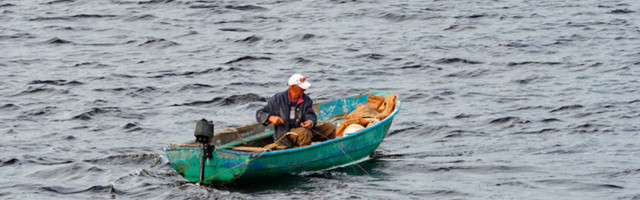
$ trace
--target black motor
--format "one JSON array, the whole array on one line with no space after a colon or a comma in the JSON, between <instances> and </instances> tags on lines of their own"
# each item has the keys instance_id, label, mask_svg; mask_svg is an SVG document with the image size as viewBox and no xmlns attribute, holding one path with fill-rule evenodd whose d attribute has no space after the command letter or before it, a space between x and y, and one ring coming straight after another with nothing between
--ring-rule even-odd
<instances>
[{"instance_id":1,"label":"black motor","mask_svg":"<svg viewBox=\"0 0 640 200\"><path fill-rule=\"evenodd\" d=\"M207 121L204 117L203 119L198 121L196 125L196 129L195 130L194 135L196 138L196 142L200 143L209 144L213 136L214 125L211 121Z\"/></svg>"},{"instance_id":2,"label":"black motor","mask_svg":"<svg viewBox=\"0 0 640 200\"><path fill-rule=\"evenodd\" d=\"M196 138L196 142L200 143L201 155L200 169L199 184L202 184L204 178L205 160L213 157L212 152L215 148L215 146L209 143L213 137L214 126L212 122L207 120L204 118L198 121L196 125L196 129L194 135Z\"/></svg>"}]
</instances>

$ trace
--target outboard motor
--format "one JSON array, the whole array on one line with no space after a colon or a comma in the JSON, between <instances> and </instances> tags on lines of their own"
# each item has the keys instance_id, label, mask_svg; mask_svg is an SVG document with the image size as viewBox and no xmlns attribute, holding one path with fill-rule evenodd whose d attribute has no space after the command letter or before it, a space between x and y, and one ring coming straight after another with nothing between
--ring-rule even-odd
<instances>
[{"instance_id":1,"label":"outboard motor","mask_svg":"<svg viewBox=\"0 0 640 200\"><path fill-rule=\"evenodd\" d=\"M196 138L196 142L200 143L201 155L200 169L199 180L199 184L203 184L202 183L204 179L204 175L205 163L206 159L212 158L212 152L216 147L210 143L213 136L214 125L213 125L212 121L208 121L204 118L196 123L196 128L194 134Z\"/></svg>"}]
</instances>

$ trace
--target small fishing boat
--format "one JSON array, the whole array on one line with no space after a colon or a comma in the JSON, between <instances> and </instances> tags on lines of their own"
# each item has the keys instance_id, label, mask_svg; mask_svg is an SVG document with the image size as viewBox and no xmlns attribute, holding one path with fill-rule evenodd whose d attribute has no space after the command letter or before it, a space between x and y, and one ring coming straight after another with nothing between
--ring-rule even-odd
<instances>
[{"instance_id":1,"label":"small fishing boat","mask_svg":"<svg viewBox=\"0 0 640 200\"><path fill-rule=\"evenodd\" d=\"M316 142L311 145L303 147L273 151L251 152L237 150L233 149L240 146L258 148L274 142L273 136L274 132L273 125L265 126L255 123L230 129L212 132L213 136L209 142L213 147L208 150L194 141L179 144L173 143L164 149L171 166L188 181L219 185L244 180L271 177L287 173L322 170L356 163L365 159L378 147L388 132L394 117L400 109L401 105L400 101L395 99L395 106L390 114L382 120L360 131L334 139L321 142ZM339 124L343 121L345 115L356 109L357 105L366 103L370 94L385 97L392 94L382 92L373 92L314 104L313 108L318 116L318 121Z\"/></svg>"}]
</instances>

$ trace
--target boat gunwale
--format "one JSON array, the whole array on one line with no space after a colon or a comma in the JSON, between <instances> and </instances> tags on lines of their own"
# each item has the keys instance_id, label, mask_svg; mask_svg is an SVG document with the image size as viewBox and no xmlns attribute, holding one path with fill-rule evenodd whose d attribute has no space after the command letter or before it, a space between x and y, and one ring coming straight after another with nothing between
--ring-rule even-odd
<instances>
[{"instance_id":1,"label":"boat gunwale","mask_svg":"<svg viewBox=\"0 0 640 200\"><path fill-rule=\"evenodd\" d=\"M253 157L258 156L276 156L281 154L285 154L294 152L303 151L314 148L319 147L323 145L329 145L336 142L340 142L359 135L364 134L384 124L388 121L393 119L401 107L401 102L398 98L396 106L393 113L380 122L373 125L355 133L347 135L342 137L303 147L274 151L261 152L257 153L249 152L238 151L225 148L221 149L216 148L215 151L220 152L229 153L239 155L248 155ZM165 147L163 151L182 150L192 150L201 149L198 147ZM323 102L320 104L335 101L342 98L339 98ZM370 93L363 93L366 94L372 94Z\"/></svg>"}]
</instances>

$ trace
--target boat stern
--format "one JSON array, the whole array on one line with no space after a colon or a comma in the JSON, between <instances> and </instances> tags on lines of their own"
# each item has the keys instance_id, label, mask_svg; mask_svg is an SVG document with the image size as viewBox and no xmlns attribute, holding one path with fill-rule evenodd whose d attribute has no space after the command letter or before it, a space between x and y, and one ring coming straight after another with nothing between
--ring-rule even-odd
<instances>
[{"instance_id":1,"label":"boat stern","mask_svg":"<svg viewBox=\"0 0 640 200\"><path fill-rule=\"evenodd\" d=\"M217 151L213 151L213 158L205 160L204 184L223 184L228 183L240 178L245 173L251 156L232 154L223 152L215 150ZM166 147L164 150L171 166L182 176L191 182L198 182L199 180L201 152L199 148L191 147Z\"/></svg>"}]
</instances>

